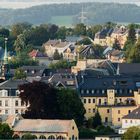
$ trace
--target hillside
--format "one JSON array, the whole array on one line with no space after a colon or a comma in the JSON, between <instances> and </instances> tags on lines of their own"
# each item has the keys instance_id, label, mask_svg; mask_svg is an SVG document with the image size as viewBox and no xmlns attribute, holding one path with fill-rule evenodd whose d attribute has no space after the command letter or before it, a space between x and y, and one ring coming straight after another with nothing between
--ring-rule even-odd
<instances>
[{"instance_id":1,"label":"hillside","mask_svg":"<svg viewBox=\"0 0 140 140\"><path fill-rule=\"evenodd\" d=\"M69 24L70 25L80 22L78 17L80 16L80 12L83 4L84 8L85 13L86 11L86 16L87 18L86 23L91 24L104 23L109 21L116 22L131 23L133 22L140 23L140 18L139 20L140 14L140 7L139 7L135 5L127 4L123 4L103 3L86 3L82 4L78 3L76 4L61 4L45 5L37 6L25 9L14 9L16 10L10 9L0 9L0 17L1 17L0 21L0 25L10 25L14 23L21 22L28 22L33 24L52 23L58 24L65 25ZM64 15L64 21L63 19L62 21L63 17Z\"/></svg>"}]
</instances>

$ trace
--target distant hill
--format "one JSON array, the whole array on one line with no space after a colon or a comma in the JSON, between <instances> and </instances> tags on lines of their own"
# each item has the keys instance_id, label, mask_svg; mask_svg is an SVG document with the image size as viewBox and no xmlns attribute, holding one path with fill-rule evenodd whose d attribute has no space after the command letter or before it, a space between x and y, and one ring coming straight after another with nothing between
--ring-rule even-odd
<instances>
[{"instance_id":1,"label":"distant hill","mask_svg":"<svg viewBox=\"0 0 140 140\"><path fill-rule=\"evenodd\" d=\"M123 4L103 3L88 3L80 4L82 3L77 3L75 4L59 4L47 5L37 6L25 9L14 9L16 10L10 9L0 9L0 25L10 25L14 23L21 22L28 22L37 25L37 24L50 23L65 25L69 24L69 26L76 23L80 22L78 17L80 16L81 9L83 4L85 15L87 18L86 23L91 24L104 23L110 21L114 22L129 23L135 22L136 23L140 23L140 7L135 5L129 4Z\"/></svg>"}]
</instances>

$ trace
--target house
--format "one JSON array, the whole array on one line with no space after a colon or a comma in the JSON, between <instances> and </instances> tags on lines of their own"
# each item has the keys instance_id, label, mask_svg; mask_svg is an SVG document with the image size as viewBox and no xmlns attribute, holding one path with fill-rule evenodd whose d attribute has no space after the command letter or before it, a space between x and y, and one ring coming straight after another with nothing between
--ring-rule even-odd
<instances>
[{"instance_id":1,"label":"house","mask_svg":"<svg viewBox=\"0 0 140 140\"><path fill-rule=\"evenodd\" d=\"M63 55L63 59L65 59L71 61L75 61L77 57L76 46L72 44L68 47L68 48L64 50Z\"/></svg>"},{"instance_id":2,"label":"house","mask_svg":"<svg viewBox=\"0 0 140 140\"><path fill-rule=\"evenodd\" d=\"M127 130L129 128L135 126L140 127L140 106L134 110L133 111L122 118L122 127L123 128L119 129L119 134L124 134Z\"/></svg>"},{"instance_id":3,"label":"house","mask_svg":"<svg viewBox=\"0 0 140 140\"><path fill-rule=\"evenodd\" d=\"M112 75L116 74L116 68L114 66L109 60L105 59L87 59L85 60L78 60L76 66L73 66L71 69L72 73L78 74L78 72L83 71L87 69L92 69L100 71L104 71L106 74L107 75Z\"/></svg>"},{"instance_id":4,"label":"house","mask_svg":"<svg viewBox=\"0 0 140 140\"><path fill-rule=\"evenodd\" d=\"M23 138L25 133L26 134L29 133L35 136L36 136L37 139L64 139L68 140L71 139L76 140L80 137L77 136L79 135L77 126L76 125L74 120L60 120L38 119L24 119L18 115L15 115L15 117L9 117L4 121L9 124L11 125L14 132L14 137Z\"/></svg>"},{"instance_id":5,"label":"house","mask_svg":"<svg viewBox=\"0 0 140 140\"><path fill-rule=\"evenodd\" d=\"M43 45L44 50L45 48L45 53L46 53L48 57L52 58L54 54L55 51L57 50L59 54L63 54L66 49L68 49L72 44L73 46L73 43L60 40L50 40L44 44Z\"/></svg>"},{"instance_id":6,"label":"house","mask_svg":"<svg viewBox=\"0 0 140 140\"><path fill-rule=\"evenodd\" d=\"M32 50L29 54L29 55L33 60L37 60L39 63L39 65L46 65L47 64L46 61L48 61L48 56L47 55L43 53L38 50L34 50L36 49Z\"/></svg>"},{"instance_id":7,"label":"house","mask_svg":"<svg viewBox=\"0 0 140 140\"><path fill-rule=\"evenodd\" d=\"M6 81L0 84L0 113L1 115L5 114L7 115L11 115L19 113L21 114L22 112L23 114L26 109L26 106L21 104L21 100L18 95L19 95L20 91L18 90L18 86L23 84L25 83L29 83L25 80L11 80L13 79Z\"/></svg>"},{"instance_id":8,"label":"house","mask_svg":"<svg viewBox=\"0 0 140 140\"><path fill-rule=\"evenodd\" d=\"M128 34L128 30L125 26L122 26L114 28L114 31L112 33L110 37L110 40L114 40L115 43L116 38L119 43L121 47L122 50L124 46L126 41L127 41Z\"/></svg>"},{"instance_id":9,"label":"house","mask_svg":"<svg viewBox=\"0 0 140 140\"><path fill-rule=\"evenodd\" d=\"M62 88L60 87L65 88L77 89L76 88L76 82L75 75L70 73L57 73L52 76L52 77L48 79L48 83L50 83L54 86L58 88Z\"/></svg>"},{"instance_id":10,"label":"house","mask_svg":"<svg viewBox=\"0 0 140 140\"><path fill-rule=\"evenodd\" d=\"M120 50L113 49L113 47L111 50L111 47L108 47L106 50L105 49L103 53L107 59L114 63L120 63L124 62L124 52Z\"/></svg>"},{"instance_id":11,"label":"house","mask_svg":"<svg viewBox=\"0 0 140 140\"><path fill-rule=\"evenodd\" d=\"M95 34L94 43L95 44L102 45L100 46L105 46L109 45L109 47L111 43L108 41L107 43L107 37L111 37L109 36L111 35L113 31L112 27L111 29L107 28L105 28ZM109 42L109 43L108 44L108 42Z\"/></svg>"},{"instance_id":12,"label":"house","mask_svg":"<svg viewBox=\"0 0 140 140\"><path fill-rule=\"evenodd\" d=\"M118 128L121 127L121 123L122 117L126 115L130 112L137 108L138 105L140 104L139 101L140 100L139 93L135 92L136 91L140 88L138 84L137 84L140 80L140 76L134 76L136 77L130 76L122 76L118 75L114 76L103 76L99 75L99 76L80 75L78 76L77 77L78 87L78 91L82 101L86 110L86 112L85 117L88 119L94 116L97 110L98 110L100 114L102 119L102 123L106 125L110 125L114 127L114 128Z\"/></svg>"},{"instance_id":13,"label":"house","mask_svg":"<svg viewBox=\"0 0 140 140\"><path fill-rule=\"evenodd\" d=\"M121 135L116 135L118 134L114 135L107 135L97 136L96 135L95 140L121 140Z\"/></svg>"}]
</instances>

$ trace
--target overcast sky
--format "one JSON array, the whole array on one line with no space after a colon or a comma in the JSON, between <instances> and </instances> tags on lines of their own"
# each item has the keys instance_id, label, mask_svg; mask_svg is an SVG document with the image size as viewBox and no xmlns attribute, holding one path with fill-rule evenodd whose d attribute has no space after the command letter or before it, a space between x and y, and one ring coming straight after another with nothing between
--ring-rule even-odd
<instances>
[{"instance_id":1,"label":"overcast sky","mask_svg":"<svg viewBox=\"0 0 140 140\"><path fill-rule=\"evenodd\" d=\"M79 2L115 2L119 3L117 2L122 3L134 3L140 5L140 0L0 0L0 7L5 8L15 8L13 9L20 8L24 8L33 6L38 5L46 4L59 3L64 3Z\"/></svg>"}]
</instances>

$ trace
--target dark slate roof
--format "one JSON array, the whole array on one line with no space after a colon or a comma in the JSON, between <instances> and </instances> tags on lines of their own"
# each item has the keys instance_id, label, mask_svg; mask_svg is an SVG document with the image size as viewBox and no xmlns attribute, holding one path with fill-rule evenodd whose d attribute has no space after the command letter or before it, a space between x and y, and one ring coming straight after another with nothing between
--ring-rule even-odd
<instances>
[{"instance_id":1,"label":"dark slate roof","mask_svg":"<svg viewBox=\"0 0 140 140\"><path fill-rule=\"evenodd\" d=\"M46 68L46 66L24 66L20 68L23 69L25 72L26 70L26 75L29 76L35 77L36 76L43 76L44 72ZM32 72L33 70L34 72L35 73Z\"/></svg>"},{"instance_id":2,"label":"dark slate roof","mask_svg":"<svg viewBox=\"0 0 140 140\"><path fill-rule=\"evenodd\" d=\"M10 79L10 80L4 82L0 84L0 89L17 89L19 85L21 85L25 83L29 83L25 80L14 80Z\"/></svg>"},{"instance_id":3,"label":"dark slate roof","mask_svg":"<svg viewBox=\"0 0 140 140\"><path fill-rule=\"evenodd\" d=\"M107 37L105 36L110 36L112 34L113 30L114 29L105 28L103 29L99 32L95 34L95 38L98 38L103 39Z\"/></svg>"},{"instance_id":4,"label":"dark slate roof","mask_svg":"<svg viewBox=\"0 0 140 140\"><path fill-rule=\"evenodd\" d=\"M134 96L133 93L134 92L130 93L130 90L137 90L138 87L140 83L140 76L135 77L129 76L118 76L120 75L112 76L85 76L87 75L80 76L78 74L77 78L79 87L79 91L84 90L85 92L82 94L81 92L81 96L106 96L106 93L107 89L113 89L117 91L116 94L116 96L126 96L130 97ZM95 94L92 93L92 90L95 90ZM89 90L89 93L86 93L86 89L87 90ZM102 91L103 90L106 92L102 93Z\"/></svg>"},{"instance_id":5,"label":"dark slate roof","mask_svg":"<svg viewBox=\"0 0 140 140\"><path fill-rule=\"evenodd\" d=\"M128 74L131 75L129 74L135 75L136 74L140 75L140 63L120 63L119 65L118 63L119 69L119 73L122 74Z\"/></svg>"},{"instance_id":6,"label":"dark slate roof","mask_svg":"<svg viewBox=\"0 0 140 140\"><path fill-rule=\"evenodd\" d=\"M48 78L48 82L52 84L57 87L59 84L63 85L64 87L75 88L76 88L76 86L75 75L73 74L63 73L59 74L61 73L58 73L54 74L49 80Z\"/></svg>"},{"instance_id":7,"label":"dark slate roof","mask_svg":"<svg viewBox=\"0 0 140 140\"><path fill-rule=\"evenodd\" d=\"M125 119L140 119L140 107L138 107L138 108L132 111L132 112L122 118Z\"/></svg>"}]
</instances>

